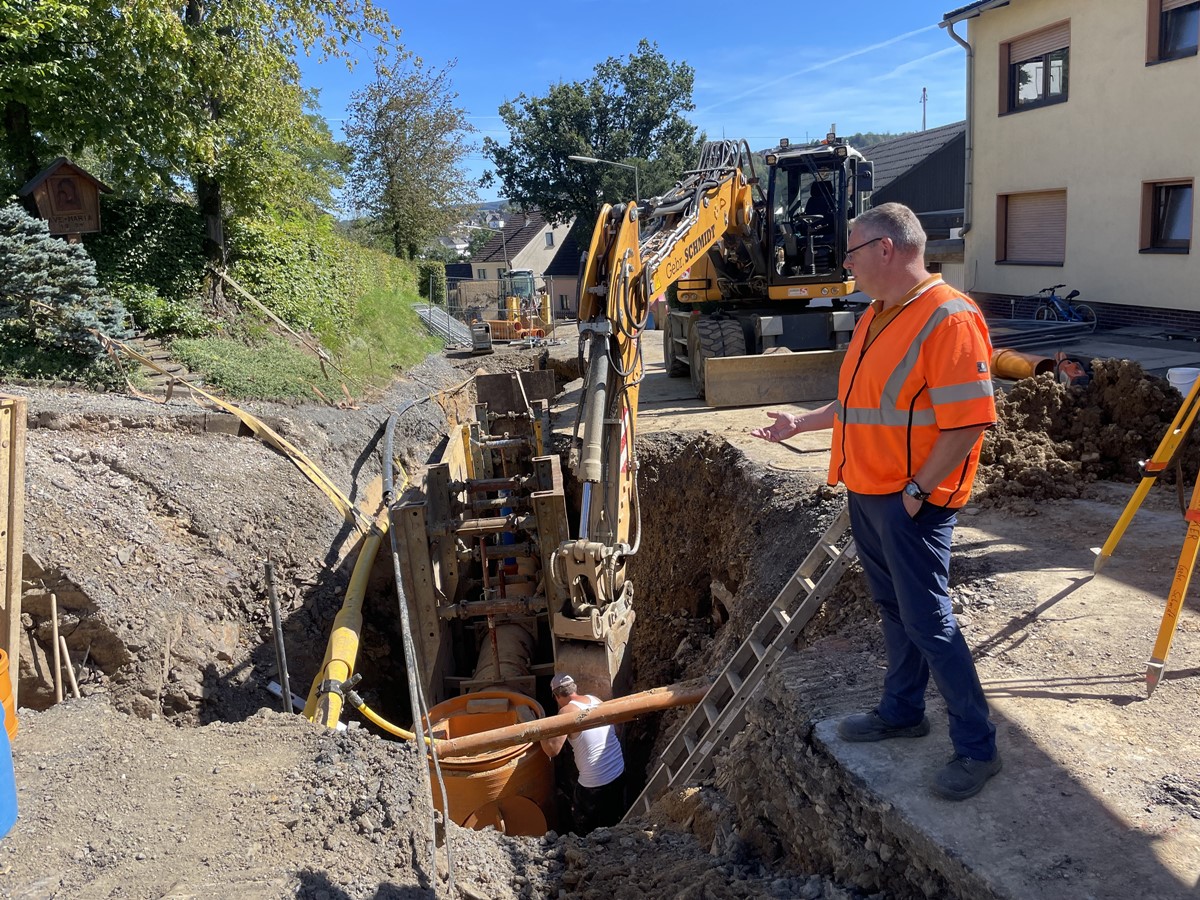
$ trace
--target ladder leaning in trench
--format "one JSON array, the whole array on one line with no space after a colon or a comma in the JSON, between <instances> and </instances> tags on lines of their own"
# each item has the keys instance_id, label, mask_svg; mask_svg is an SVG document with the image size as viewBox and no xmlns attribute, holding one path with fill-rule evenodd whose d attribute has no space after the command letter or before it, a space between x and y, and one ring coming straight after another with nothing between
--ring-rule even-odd
<instances>
[{"instance_id":1,"label":"ladder leaning in trench","mask_svg":"<svg viewBox=\"0 0 1200 900\"><path fill-rule=\"evenodd\" d=\"M712 770L712 755L735 736L745 724L745 711L751 697L773 667L788 652L799 633L825 601L850 563L856 558L856 549L849 533L849 508L844 506L780 592L667 747L660 764L622 821L648 811L653 801L665 791L705 778Z\"/></svg>"}]
</instances>

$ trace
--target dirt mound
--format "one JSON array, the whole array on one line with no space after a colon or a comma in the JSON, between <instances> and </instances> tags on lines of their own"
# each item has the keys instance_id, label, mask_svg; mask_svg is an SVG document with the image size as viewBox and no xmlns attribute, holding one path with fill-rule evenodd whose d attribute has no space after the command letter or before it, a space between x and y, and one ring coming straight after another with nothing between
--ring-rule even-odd
<instances>
[{"instance_id":1,"label":"dirt mound","mask_svg":"<svg viewBox=\"0 0 1200 900\"><path fill-rule=\"evenodd\" d=\"M1085 386L1064 386L1048 374L1024 379L997 395L998 424L985 435L973 502L983 506L1003 506L1015 512L1035 513L1038 500L1080 497L1088 484L1101 479L1128 481L1139 478L1138 462L1152 456L1183 400L1167 380L1147 375L1139 364L1125 360L1093 360L1091 382ZM1186 450L1179 460L1185 473L1194 472L1200 456L1194 448Z\"/></svg>"}]
</instances>

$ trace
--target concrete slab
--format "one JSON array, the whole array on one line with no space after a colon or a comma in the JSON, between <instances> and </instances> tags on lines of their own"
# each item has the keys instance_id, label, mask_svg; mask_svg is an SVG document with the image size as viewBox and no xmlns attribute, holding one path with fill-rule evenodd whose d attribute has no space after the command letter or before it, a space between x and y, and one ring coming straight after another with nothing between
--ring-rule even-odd
<instances>
[{"instance_id":1,"label":"concrete slab","mask_svg":"<svg viewBox=\"0 0 1200 900\"><path fill-rule=\"evenodd\" d=\"M949 874L960 884L977 883L978 895L1022 900L1126 900L1130 898L1182 898L1195 895L1195 876L1163 864L1161 845L1156 852L1149 844L1166 842L1142 833L1103 804L1084 786L1064 778L1061 762L1048 755L1032 737L1000 720L1003 768L975 799L959 803L938 799L928 788L934 774L949 758L949 743L944 708L930 704L931 734L925 738L864 744L850 744L836 737L836 718L818 722L813 738L861 783L862 788L890 806L891 828L920 832L941 848L946 858L939 868ZM1120 879L1113 879L1113 860L1120 860ZM1175 856L1183 848L1176 837ZM1182 835L1191 846L1195 835ZM1105 735L1093 736L1103 744Z\"/></svg>"}]
</instances>

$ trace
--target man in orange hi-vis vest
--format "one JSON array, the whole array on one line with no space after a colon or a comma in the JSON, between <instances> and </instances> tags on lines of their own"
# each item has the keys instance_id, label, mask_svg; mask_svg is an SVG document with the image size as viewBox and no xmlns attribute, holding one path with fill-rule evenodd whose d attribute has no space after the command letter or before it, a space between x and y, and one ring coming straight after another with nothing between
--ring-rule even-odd
<instances>
[{"instance_id":1,"label":"man in orange hi-vis vest","mask_svg":"<svg viewBox=\"0 0 1200 900\"><path fill-rule=\"evenodd\" d=\"M991 344L983 316L972 300L924 269L925 234L915 214L902 204L888 203L864 213L854 221L844 264L873 303L858 322L840 372L837 400L799 416L771 411L773 425L752 430L751 435L776 442L801 432L833 428L829 484L846 484L852 531L873 597L880 610L888 663L881 699L876 709L842 719L837 732L847 742L926 736L925 694L930 674L947 703L954 756L934 777L934 793L956 801L975 795L1001 767L988 707L969 649L953 614L947 590L951 540L957 510L966 504L976 472L983 433L997 421L990 371Z\"/></svg>"}]
</instances>

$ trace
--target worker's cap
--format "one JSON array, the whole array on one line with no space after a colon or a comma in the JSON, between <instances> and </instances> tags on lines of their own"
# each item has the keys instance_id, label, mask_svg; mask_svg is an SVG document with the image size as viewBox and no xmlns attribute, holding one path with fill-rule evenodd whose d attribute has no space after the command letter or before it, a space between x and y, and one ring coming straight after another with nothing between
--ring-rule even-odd
<instances>
[{"instance_id":1,"label":"worker's cap","mask_svg":"<svg viewBox=\"0 0 1200 900\"><path fill-rule=\"evenodd\" d=\"M570 674L561 673L554 676L551 681L550 685L552 693L561 696L570 696L576 692L576 683Z\"/></svg>"}]
</instances>

